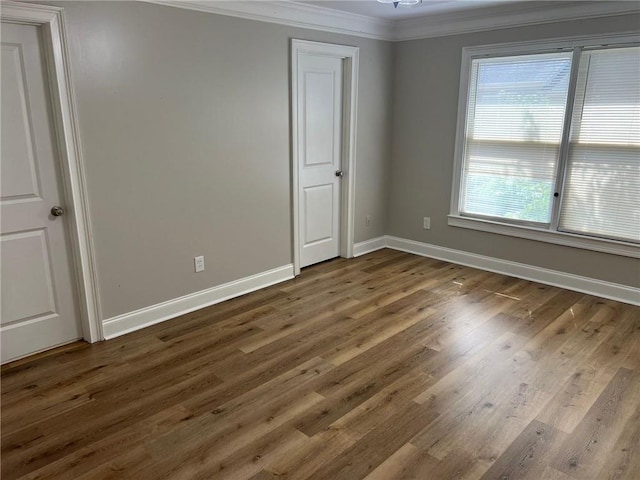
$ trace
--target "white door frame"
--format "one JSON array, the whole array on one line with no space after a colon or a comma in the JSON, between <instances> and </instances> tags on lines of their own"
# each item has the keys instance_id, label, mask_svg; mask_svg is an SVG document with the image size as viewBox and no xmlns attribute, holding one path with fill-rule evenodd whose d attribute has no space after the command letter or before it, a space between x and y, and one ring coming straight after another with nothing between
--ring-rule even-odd
<instances>
[{"instance_id":1,"label":"white door frame","mask_svg":"<svg viewBox=\"0 0 640 480\"><path fill-rule=\"evenodd\" d=\"M299 176L298 115L297 109L298 101L298 57L302 54L309 54L343 59L343 84L342 143L341 168L344 173L341 183L341 196L340 245L339 252L341 257L349 258L353 257L354 229L355 178L356 154L356 132L359 58L359 48L355 47L292 39L291 78L292 156L293 254L294 275L300 275L300 257L299 206L298 202Z\"/></svg>"},{"instance_id":2,"label":"white door frame","mask_svg":"<svg viewBox=\"0 0 640 480\"><path fill-rule=\"evenodd\" d=\"M102 328L89 209L79 137L77 118L72 87L63 14L63 8L3 0L0 9L0 20L12 23L40 26L43 32L44 50L53 117L53 123L64 195L67 221L73 261L73 269L75 284L73 293L78 305L84 340L93 343L104 339Z\"/></svg>"}]
</instances>

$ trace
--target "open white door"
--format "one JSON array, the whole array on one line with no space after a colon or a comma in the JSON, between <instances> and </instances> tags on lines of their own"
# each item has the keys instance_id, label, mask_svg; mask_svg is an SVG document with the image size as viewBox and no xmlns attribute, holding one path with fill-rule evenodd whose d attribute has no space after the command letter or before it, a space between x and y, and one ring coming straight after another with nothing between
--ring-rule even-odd
<instances>
[{"instance_id":1,"label":"open white door","mask_svg":"<svg viewBox=\"0 0 640 480\"><path fill-rule=\"evenodd\" d=\"M353 199L355 143L355 126L357 71L357 48L293 40L292 80L293 137L294 149L294 262L297 274L300 268L339 256L350 257L353 243Z\"/></svg>"},{"instance_id":2,"label":"open white door","mask_svg":"<svg viewBox=\"0 0 640 480\"><path fill-rule=\"evenodd\" d=\"M1 228L1 292L2 302L0 314L1 363L81 338L82 331L74 298L74 283L71 264L63 194L61 188L58 155L51 118L52 114L43 56L41 27L3 22L1 36L1 154L0 173L1 179L0 202Z\"/></svg>"}]
</instances>

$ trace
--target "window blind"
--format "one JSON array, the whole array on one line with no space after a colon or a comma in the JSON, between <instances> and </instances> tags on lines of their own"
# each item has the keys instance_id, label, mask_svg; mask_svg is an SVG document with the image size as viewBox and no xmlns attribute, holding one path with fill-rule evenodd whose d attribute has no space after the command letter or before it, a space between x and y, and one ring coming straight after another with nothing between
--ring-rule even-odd
<instances>
[{"instance_id":1,"label":"window blind","mask_svg":"<svg viewBox=\"0 0 640 480\"><path fill-rule=\"evenodd\" d=\"M571 52L558 53L495 58L473 59L471 66L471 79L467 112L461 195L461 214L501 218L530 223L550 224L552 202L571 68Z\"/></svg>"},{"instance_id":2,"label":"window blind","mask_svg":"<svg viewBox=\"0 0 640 480\"><path fill-rule=\"evenodd\" d=\"M559 226L562 231L585 234L607 238L640 242L640 47L628 47L585 51L581 54L568 156Z\"/></svg>"}]
</instances>

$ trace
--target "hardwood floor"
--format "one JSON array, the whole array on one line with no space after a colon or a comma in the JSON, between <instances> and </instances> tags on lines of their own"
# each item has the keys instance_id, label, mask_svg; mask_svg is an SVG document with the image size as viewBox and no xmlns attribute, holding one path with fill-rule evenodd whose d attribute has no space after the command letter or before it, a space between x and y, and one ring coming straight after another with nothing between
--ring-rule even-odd
<instances>
[{"instance_id":1,"label":"hardwood floor","mask_svg":"<svg viewBox=\"0 0 640 480\"><path fill-rule=\"evenodd\" d=\"M390 250L383 250L352 260L338 259L305 269L299 278L97 345L76 343L2 367L2 479L13 479L323 479L336 480L445 479L640 479L640 308L569 291Z\"/></svg>"}]
</instances>

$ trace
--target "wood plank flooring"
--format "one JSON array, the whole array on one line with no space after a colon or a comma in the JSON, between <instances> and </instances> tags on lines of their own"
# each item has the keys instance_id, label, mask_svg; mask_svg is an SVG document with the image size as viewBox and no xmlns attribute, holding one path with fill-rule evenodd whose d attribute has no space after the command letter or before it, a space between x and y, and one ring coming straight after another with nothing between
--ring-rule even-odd
<instances>
[{"instance_id":1,"label":"wood plank flooring","mask_svg":"<svg viewBox=\"0 0 640 480\"><path fill-rule=\"evenodd\" d=\"M539 284L385 249L353 260L338 259L308 268L298 278L101 344L76 343L2 367L1 466L2 479L213 479L290 480L497 479L594 480L640 479L640 308Z\"/></svg>"}]
</instances>

